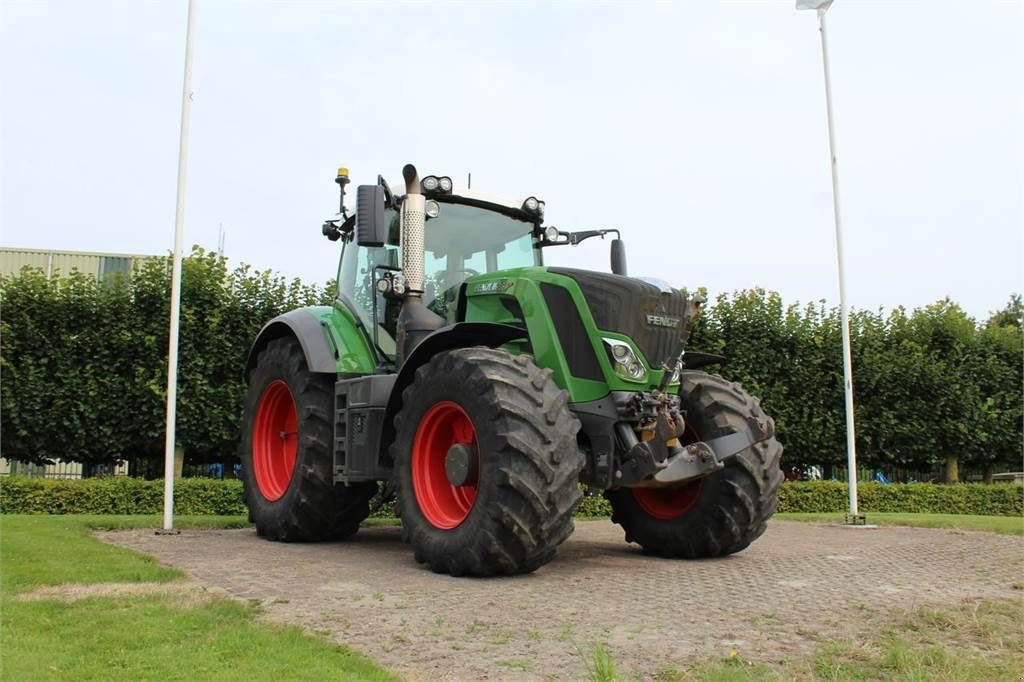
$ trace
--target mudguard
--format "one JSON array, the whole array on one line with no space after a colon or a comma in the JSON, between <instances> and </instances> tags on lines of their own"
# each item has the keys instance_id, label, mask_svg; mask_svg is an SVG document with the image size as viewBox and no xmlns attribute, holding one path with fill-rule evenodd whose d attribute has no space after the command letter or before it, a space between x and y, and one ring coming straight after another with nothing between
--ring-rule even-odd
<instances>
[{"instance_id":1,"label":"mudguard","mask_svg":"<svg viewBox=\"0 0 1024 682\"><path fill-rule=\"evenodd\" d=\"M365 337L355 323L343 311L327 306L317 306L297 309L276 317L266 324L258 335L249 352L246 364L246 376L252 370L256 363L259 352L272 340L288 336L296 338L301 346L311 372L326 373L370 374L375 370L377 359Z\"/></svg>"},{"instance_id":2,"label":"mudguard","mask_svg":"<svg viewBox=\"0 0 1024 682\"><path fill-rule=\"evenodd\" d=\"M414 348L399 371L389 400L387 413L390 418L397 412L401 403L401 393L408 384L412 382L416 369L438 353L455 348L479 346L497 347L516 339L528 338L528 332L523 328L507 324L483 322L462 322L439 329L428 336Z\"/></svg>"}]
</instances>

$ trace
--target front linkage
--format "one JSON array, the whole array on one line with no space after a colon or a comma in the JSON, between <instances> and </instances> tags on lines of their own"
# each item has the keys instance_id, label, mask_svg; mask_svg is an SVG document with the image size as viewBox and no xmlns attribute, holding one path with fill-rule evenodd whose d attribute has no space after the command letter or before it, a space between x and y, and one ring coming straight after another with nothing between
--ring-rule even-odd
<instances>
[{"instance_id":1,"label":"front linkage","mask_svg":"<svg viewBox=\"0 0 1024 682\"><path fill-rule=\"evenodd\" d=\"M682 446L681 441L686 435L686 421L680 410L680 401L678 396L660 392L625 394L620 415L639 419L635 429L625 421L617 423L618 436L626 448L619 466L614 473L614 486L633 487L673 486L706 476L724 467L725 461L750 447L771 437L773 433L766 419L750 416L747 429L704 441L696 441Z\"/></svg>"}]
</instances>

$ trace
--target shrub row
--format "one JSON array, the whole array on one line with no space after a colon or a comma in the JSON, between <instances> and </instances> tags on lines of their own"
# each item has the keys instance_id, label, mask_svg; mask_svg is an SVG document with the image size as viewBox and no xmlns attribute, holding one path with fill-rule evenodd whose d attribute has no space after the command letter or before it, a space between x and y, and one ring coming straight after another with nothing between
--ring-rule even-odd
<instances>
[{"instance_id":1,"label":"shrub row","mask_svg":"<svg viewBox=\"0 0 1024 682\"><path fill-rule=\"evenodd\" d=\"M988 485L980 484L938 485L926 483L900 484L861 483L858 487L858 504L861 512L935 513L1005 516L1024 516L1024 487L1007 484ZM843 513L848 509L848 484L835 481L809 481L805 482L786 482L780 487L778 512ZM576 516L587 518L609 517L611 513L607 500L600 496L584 497Z\"/></svg>"},{"instance_id":2,"label":"shrub row","mask_svg":"<svg viewBox=\"0 0 1024 682\"><path fill-rule=\"evenodd\" d=\"M858 486L858 501L860 510L864 512L939 513L1009 516L1024 515L1024 488L1010 484L987 485L978 483L951 485L937 485L925 483L897 484L863 483ZM848 486L844 483L833 481L811 481L807 482L786 482L780 489L779 510L786 512L844 512L848 507Z\"/></svg>"},{"instance_id":3,"label":"shrub row","mask_svg":"<svg viewBox=\"0 0 1024 682\"><path fill-rule=\"evenodd\" d=\"M0 510L4 513L53 514L149 514L162 512L163 483L159 480L146 480L123 477L76 480L51 480L16 476L0 479ZM860 510L867 512L944 513L1010 516L1024 515L1024 489L1015 485L960 484L956 485L864 483L859 486ZM190 478L175 483L175 513L194 515L237 515L246 513L240 481ZM832 481L785 482L780 489L779 512L844 512L847 507L847 485ZM607 501L601 496L585 496L576 514L583 518L609 517L611 512ZM393 505L388 504L375 511L373 516L386 517L394 515Z\"/></svg>"},{"instance_id":4,"label":"shrub row","mask_svg":"<svg viewBox=\"0 0 1024 682\"><path fill-rule=\"evenodd\" d=\"M122 477L73 480L54 480L13 476L0 479L0 511L5 513L46 514L153 514L162 512L163 496L163 481ZM193 478L186 478L175 482L175 513L185 515L239 515L247 512L242 496L242 481Z\"/></svg>"}]
</instances>

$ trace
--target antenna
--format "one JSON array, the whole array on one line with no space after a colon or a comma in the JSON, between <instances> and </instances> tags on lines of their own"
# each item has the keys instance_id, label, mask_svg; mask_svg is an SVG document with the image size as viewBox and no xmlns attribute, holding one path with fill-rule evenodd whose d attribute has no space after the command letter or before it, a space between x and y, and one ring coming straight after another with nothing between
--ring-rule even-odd
<instances>
[{"instance_id":1,"label":"antenna","mask_svg":"<svg viewBox=\"0 0 1024 682\"><path fill-rule=\"evenodd\" d=\"M471 182L472 176L471 172L468 173L467 184L467 189L471 189Z\"/></svg>"}]
</instances>

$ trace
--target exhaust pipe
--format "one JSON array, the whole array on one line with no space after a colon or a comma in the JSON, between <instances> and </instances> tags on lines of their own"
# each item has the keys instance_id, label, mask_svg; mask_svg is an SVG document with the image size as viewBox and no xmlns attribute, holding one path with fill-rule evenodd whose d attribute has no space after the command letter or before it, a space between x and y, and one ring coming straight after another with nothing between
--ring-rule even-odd
<instances>
[{"instance_id":1,"label":"exhaust pipe","mask_svg":"<svg viewBox=\"0 0 1024 682\"><path fill-rule=\"evenodd\" d=\"M425 198L420 192L420 183L416 169L411 163L403 167L403 176L406 186L406 196L403 202L401 217L401 240L403 276L408 291L421 297L424 289L424 264Z\"/></svg>"},{"instance_id":2,"label":"exhaust pipe","mask_svg":"<svg viewBox=\"0 0 1024 682\"><path fill-rule=\"evenodd\" d=\"M442 326L444 319L427 309L422 300L425 283L425 198L420 192L420 183L416 168L410 163L403 168L403 176L406 186L406 195L403 201L400 216L400 232L402 255L402 269L406 289L397 322L396 339L397 365L401 367L417 345L432 332Z\"/></svg>"}]
</instances>

